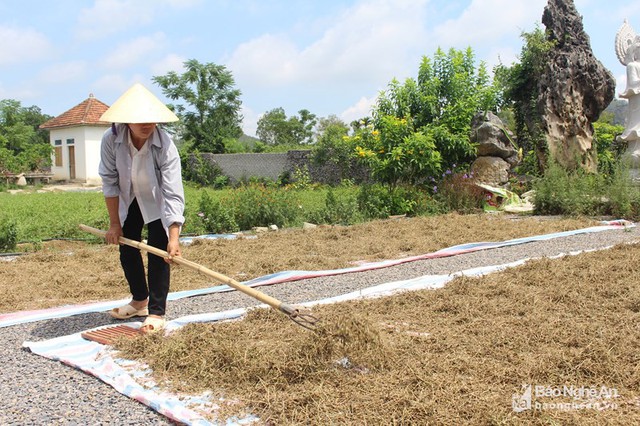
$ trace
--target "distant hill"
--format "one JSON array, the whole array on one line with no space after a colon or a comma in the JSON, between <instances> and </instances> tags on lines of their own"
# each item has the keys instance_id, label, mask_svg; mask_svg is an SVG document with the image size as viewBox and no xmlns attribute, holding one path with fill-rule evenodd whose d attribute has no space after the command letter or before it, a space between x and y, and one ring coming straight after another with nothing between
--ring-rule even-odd
<instances>
[{"instance_id":1,"label":"distant hill","mask_svg":"<svg viewBox=\"0 0 640 426\"><path fill-rule=\"evenodd\" d=\"M620 99L614 99L608 107L603 111L613 113L614 117L613 124L625 126L625 123L628 105L628 101Z\"/></svg>"},{"instance_id":2,"label":"distant hill","mask_svg":"<svg viewBox=\"0 0 640 426\"><path fill-rule=\"evenodd\" d=\"M258 138L244 134L239 138L238 137L238 142L247 147L247 152L251 152L255 146L257 142L261 142Z\"/></svg>"}]
</instances>

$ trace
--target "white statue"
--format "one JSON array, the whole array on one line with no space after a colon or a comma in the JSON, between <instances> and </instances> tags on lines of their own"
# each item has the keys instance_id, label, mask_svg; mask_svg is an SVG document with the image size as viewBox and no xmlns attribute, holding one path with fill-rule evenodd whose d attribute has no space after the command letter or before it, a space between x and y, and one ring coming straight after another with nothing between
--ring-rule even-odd
<instances>
[{"instance_id":1,"label":"white statue","mask_svg":"<svg viewBox=\"0 0 640 426\"><path fill-rule=\"evenodd\" d=\"M628 143L626 154L630 157L632 170L631 171L634 180L640 177L638 170L640 166L640 36L636 35L634 31L625 19L623 24L616 35L615 42L615 48L616 54L621 63L626 66L627 80L626 90L618 96L625 98L629 101L624 133L617 138Z\"/></svg>"}]
</instances>

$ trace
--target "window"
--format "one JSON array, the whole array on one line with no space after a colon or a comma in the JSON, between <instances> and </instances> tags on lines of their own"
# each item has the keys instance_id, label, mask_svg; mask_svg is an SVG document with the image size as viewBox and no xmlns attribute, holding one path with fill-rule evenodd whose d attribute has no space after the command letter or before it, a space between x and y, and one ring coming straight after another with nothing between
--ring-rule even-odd
<instances>
[{"instance_id":1,"label":"window","mask_svg":"<svg viewBox=\"0 0 640 426\"><path fill-rule=\"evenodd\" d=\"M62 152L62 148L61 146L57 146L54 148L55 166L58 167L62 167L63 165Z\"/></svg>"},{"instance_id":2,"label":"window","mask_svg":"<svg viewBox=\"0 0 640 426\"><path fill-rule=\"evenodd\" d=\"M68 139L66 139L66 144L69 145L73 145L74 143L74 139L72 138Z\"/></svg>"},{"instance_id":3,"label":"window","mask_svg":"<svg viewBox=\"0 0 640 426\"><path fill-rule=\"evenodd\" d=\"M62 140L55 140L54 143L55 146L61 146L62 144Z\"/></svg>"}]
</instances>

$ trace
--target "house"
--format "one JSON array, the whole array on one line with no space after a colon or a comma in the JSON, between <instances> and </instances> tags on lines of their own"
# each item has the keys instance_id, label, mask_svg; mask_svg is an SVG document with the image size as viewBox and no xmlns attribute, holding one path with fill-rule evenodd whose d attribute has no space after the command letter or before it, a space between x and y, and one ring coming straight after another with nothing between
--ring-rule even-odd
<instances>
[{"instance_id":1,"label":"house","mask_svg":"<svg viewBox=\"0 0 640 426\"><path fill-rule=\"evenodd\" d=\"M51 169L53 180L70 181L92 184L101 184L101 179L98 173L100 158L100 148L102 136L109 127L111 123L98 120L109 107L90 94L88 98L71 109L39 126L40 128L50 130L50 142L54 149L52 156L52 165Z\"/></svg>"}]
</instances>

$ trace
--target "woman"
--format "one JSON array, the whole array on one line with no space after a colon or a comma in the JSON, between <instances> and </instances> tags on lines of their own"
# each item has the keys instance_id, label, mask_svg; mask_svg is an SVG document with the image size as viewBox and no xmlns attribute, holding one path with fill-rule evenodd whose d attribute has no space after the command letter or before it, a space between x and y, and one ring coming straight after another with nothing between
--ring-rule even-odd
<instances>
[{"instance_id":1,"label":"woman","mask_svg":"<svg viewBox=\"0 0 640 426\"><path fill-rule=\"evenodd\" d=\"M146 276L140 250L126 245L119 245L120 261L132 295L132 302L108 312L113 318L126 319L137 316L147 316L140 330L145 333L155 332L163 328L166 303L170 285L170 264L172 256L180 256L179 236L184 220L184 192L182 184L180 161L177 149L168 134L156 126L160 123L173 122L179 119L162 102L140 84L136 84L127 91L101 116L100 120L114 123L102 137L99 173L102 179L102 188L110 220L110 226L105 236L107 243L118 244L120 236L137 241L141 240L143 226L147 225L149 245L166 250L169 256L167 260L152 254L148 254L148 274Z\"/></svg>"}]
</instances>

